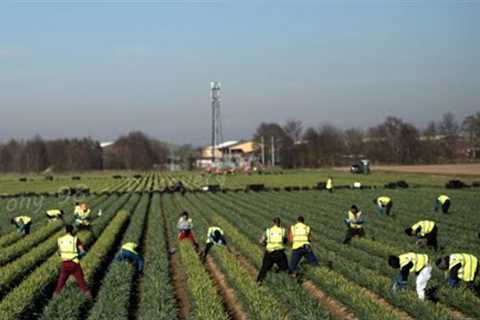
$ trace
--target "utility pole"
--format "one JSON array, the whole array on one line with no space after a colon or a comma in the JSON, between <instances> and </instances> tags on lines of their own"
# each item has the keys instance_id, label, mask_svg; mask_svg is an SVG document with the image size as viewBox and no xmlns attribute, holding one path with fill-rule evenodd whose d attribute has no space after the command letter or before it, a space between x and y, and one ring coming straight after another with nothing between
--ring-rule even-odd
<instances>
[{"instance_id":1,"label":"utility pole","mask_svg":"<svg viewBox=\"0 0 480 320\"><path fill-rule=\"evenodd\" d=\"M272 135L271 140L271 154L272 168L276 167L275 166L275 139Z\"/></svg>"},{"instance_id":2,"label":"utility pole","mask_svg":"<svg viewBox=\"0 0 480 320\"><path fill-rule=\"evenodd\" d=\"M262 166L265 167L265 149L264 138L265 137L261 136L261 154Z\"/></svg>"}]
</instances>

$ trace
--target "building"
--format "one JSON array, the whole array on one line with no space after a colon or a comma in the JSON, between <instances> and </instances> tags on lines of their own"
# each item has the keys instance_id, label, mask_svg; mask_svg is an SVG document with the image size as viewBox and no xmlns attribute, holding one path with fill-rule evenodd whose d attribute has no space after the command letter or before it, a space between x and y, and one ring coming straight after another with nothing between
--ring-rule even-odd
<instances>
[{"instance_id":1,"label":"building","mask_svg":"<svg viewBox=\"0 0 480 320\"><path fill-rule=\"evenodd\" d=\"M229 168L242 168L249 167L256 162L255 151L255 142L251 140L249 141L227 141L216 146L214 150L215 159L222 167ZM214 166L217 166L217 164L212 165L212 146L204 146L201 151L201 157L197 161L197 167L206 168Z\"/></svg>"}]
</instances>

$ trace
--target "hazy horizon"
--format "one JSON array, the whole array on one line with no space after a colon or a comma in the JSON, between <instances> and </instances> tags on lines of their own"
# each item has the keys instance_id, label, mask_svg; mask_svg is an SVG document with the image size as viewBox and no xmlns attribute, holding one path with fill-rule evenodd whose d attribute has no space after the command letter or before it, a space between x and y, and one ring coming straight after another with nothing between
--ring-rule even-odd
<instances>
[{"instance_id":1,"label":"hazy horizon","mask_svg":"<svg viewBox=\"0 0 480 320\"><path fill-rule=\"evenodd\" d=\"M442 113L453 112L459 122L466 116L480 110L480 40L480 2L454 1L389 2L375 1L350 1L246 2L238 5L229 1L133 2L22 1L0 4L0 141L16 138L27 138L39 133L43 138L78 137L90 136L101 141L109 141L129 131L140 130L163 141L199 145L209 143L210 133L209 81L216 80L222 82L222 116L225 141L250 138L261 122L284 122L289 119L302 120L305 126L330 123L341 128L356 127L365 128L379 123L389 115L398 116L421 127L431 120L440 120Z\"/></svg>"}]
</instances>

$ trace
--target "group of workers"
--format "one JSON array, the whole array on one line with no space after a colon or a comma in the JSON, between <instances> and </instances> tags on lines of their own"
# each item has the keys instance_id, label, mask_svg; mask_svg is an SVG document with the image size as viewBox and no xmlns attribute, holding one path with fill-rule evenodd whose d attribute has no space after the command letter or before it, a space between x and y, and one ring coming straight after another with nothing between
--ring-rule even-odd
<instances>
[{"instance_id":1,"label":"group of workers","mask_svg":"<svg viewBox=\"0 0 480 320\"><path fill-rule=\"evenodd\" d=\"M76 203L73 212L73 224L65 224L65 234L57 239L58 251L61 261L60 272L54 292L55 295L59 294L65 285L70 276L74 277L78 286L87 296L91 298L91 292L85 280L83 272L80 263L80 259L87 253L77 234L79 230L88 229L91 225L91 210L86 203ZM126 261L132 263L138 272L143 272L144 266L144 258L137 252L138 245L133 242L126 242L121 247L119 251L115 257L115 261ZM18 216L11 219L11 223L15 225L18 233L25 235L29 235L32 222L32 218L28 216ZM60 221L64 223L65 211L60 209L50 209L44 211L49 223Z\"/></svg>"},{"instance_id":2,"label":"group of workers","mask_svg":"<svg viewBox=\"0 0 480 320\"><path fill-rule=\"evenodd\" d=\"M74 220L74 224L77 229L86 228L90 227L91 210L86 203L76 203L73 214ZM21 215L11 219L11 224L15 226L18 233L25 235L30 234L33 218L29 216ZM64 222L64 218L65 214L64 210L60 209L49 209L45 211L45 216L47 217L48 223L52 223L58 221Z\"/></svg>"},{"instance_id":3,"label":"group of workers","mask_svg":"<svg viewBox=\"0 0 480 320\"><path fill-rule=\"evenodd\" d=\"M265 229L261 236L259 241L265 248L262 264L257 277L257 283L261 284L272 267L276 265L279 271L288 272L293 278L298 276L297 270L300 260L305 259L308 264L315 266L319 263L312 249L312 233L303 216L298 216L296 223L289 228L288 232L282 227L280 217L275 217L271 226ZM407 281L410 273L414 273L416 277L416 289L419 299L436 301L435 288L426 288L432 274L432 264L428 254L409 252L396 256L392 255L388 257L388 264L395 269L400 269L400 273L393 281L392 289L395 293L407 287ZM463 253L454 253L442 257L436 260L435 264L440 270L449 272L448 281L448 286L457 287L461 280L476 293L480 295L480 285L475 284L479 270L478 260L474 255ZM432 220L421 220L404 230L405 234L416 237L416 243L419 249L428 248L438 252L438 225ZM347 216L344 221L347 226L347 230L343 243L348 245L354 237L365 237L363 214L356 205L352 205L348 211ZM177 224L179 240L189 239L197 249L199 247L192 233L193 223L187 212L183 212ZM225 234L218 226L208 228L206 249L200 253L202 259L206 256L213 245L226 245ZM390 197L382 196L374 199L377 212L387 216L391 214L393 203ZM447 215L451 202L450 198L446 195L441 195L435 200L434 213L440 209ZM289 264L286 253L286 246L291 243L291 256Z\"/></svg>"},{"instance_id":4,"label":"group of workers","mask_svg":"<svg viewBox=\"0 0 480 320\"><path fill-rule=\"evenodd\" d=\"M261 284L270 270L276 265L279 271L287 272L294 278L298 276L297 267L303 258L310 265L317 266L319 262L312 249L312 230L305 222L304 216L300 215L292 226L287 231L281 224L280 217L275 217L272 224L262 232L259 242L265 249L261 267L256 279L257 283ZM436 301L435 288L427 288L428 283L432 276L432 261L428 254L412 252L408 252L400 255L391 255L387 258L389 266L400 271L393 281L392 291L396 292L406 288L410 273L416 274L416 289L419 299ZM80 289L91 297L90 290L87 286L79 260L87 253L77 235L73 225L66 223L65 228L66 234L58 239L58 252L62 261L60 273L55 290L55 295L61 291L70 275L74 277ZM455 253L438 258L434 263L441 271L448 271L448 286L457 287L461 281L465 282L466 286L480 295L480 285L475 283L480 269L478 258L473 255L465 253ZM193 234L193 223L188 212L183 211L177 223L178 241L189 239L200 254L201 258L204 262L213 245L228 246L224 231L219 226L210 226L207 231L205 248L201 252ZM416 237L416 243L419 249L428 248L438 251L438 226L433 220L421 220L404 230L406 235ZM365 237L364 222L362 213L356 205L352 205L347 212L347 216L344 220L347 228L343 244L349 244L354 237ZM144 266L144 260L138 251L138 245L132 241L123 244L115 257L115 261L126 261L132 263L138 272L143 272ZM74 224L78 229L90 226L90 215L91 211L86 204L76 203L74 210ZM378 214L390 215L393 205L392 199L384 195L373 200ZM31 216L19 216L12 219L12 224L16 225L18 233L29 234L32 222ZM447 214L451 204L450 198L446 195L441 195L435 200L434 213L441 209L443 213ZM64 221L64 211L59 209L50 209L45 212L49 222ZM292 250L289 264L286 253L286 248L289 243ZM333 183L330 178L326 185L333 191Z\"/></svg>"}]
</instances>

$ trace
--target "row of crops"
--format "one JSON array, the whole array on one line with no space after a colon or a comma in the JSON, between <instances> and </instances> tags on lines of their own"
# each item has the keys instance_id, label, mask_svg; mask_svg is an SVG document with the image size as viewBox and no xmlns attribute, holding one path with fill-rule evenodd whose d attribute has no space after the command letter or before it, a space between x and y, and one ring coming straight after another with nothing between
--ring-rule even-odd
<instances>
[{"instance_id":1,"label":"row of crops","mask_svg":"<svg viewBox=\"0 0 480 320\"><path fill-rule=\"evenodd\" d=\"M313 187L319 182L324 181L329 177L333 177L336 185L351 185L355 182L360 182L364 185L381 186L389 182L400 180L405 180L412 185L421 186L444 186L446 182L453 178L448 176L434 176L422 174L390 173L375 172L369 175L353 175L347 172L331 170L292 170L274 174L256 174L250 175L240 172L232 175L228 174L216 175L198 171L192 172L131 172L127 173L117 172L94 173L80 176L55 176L48 180L43 176L31 176L27 177L9 176L0 177L0 195L11 195L25 192L48 193L60 192L66 188L84 188L96 193L111 191L127 192L132 191L158 191L174 187L179 180L189 189L200 189L208 185L218 185L222 188L235 189L242 189L251 184L263 184L268 188L293 186L304 187L304 186ZM148 184L140 186L137 181L148 176ZM461 177L466 182L478 181L478 177Z\"/></svg>"},{"instance_id":2,"label":"row of crops","mask_svg":"<svg viewBox=\"0 0 480 320\"><path fill-rule=\"evenodd\" d=\"M160 190L163 184L174 184L176 177L149 172L136 180L133 186L119 178L114 188L119 192L94 195L85 198L95 212L91 231L81 231L79 236L89 251L81 262L88 283L93 293L92 301L83 295L72 281L59 295L54 297L53 290L59 271L60 260L57 254L57 238L63 234L61 223L46 223L42 210L55 207L67 209L67 222L71 222L72 198L68 201L55 197L47 197L34 217L34 227L30 235L22 237L7 227L10 216L26 211L8 209L10 199L1 199L0 206L2 231L0 238L0 319L273 319L480 319L480 299L471 292L462 288L452 289L446 287L443 273L435 268L431 285L437 285L440 303L418 301L412 280L408 290L394 295L391 291L391 280L398 271L388 268L387 255L417 250L413 240L404 235L403 229L422 218L434 219L439 225L439 241L443 253L467 252L480 256L480 246L477 236L480 220L475 211L478 201L475 191L450 191L453 204L450 215L432 213L433 202L440 190L429 188L387 191L394 201L393 217L376 216L371 201L386 190L338 191L332 194L316 191L243 193L188 193L184 195L142 191ZM270 224L272 217L279 216L286 227L293 224L298 214L304 215L314 232L314 249L320 261L320 267L302 266L304 277L299 282L282 273L270 273L262 286L256 285L255 278L262 262L263 250L257 243L262 230ZM209 225L218 225L226 232L229 248L214 247L205 264L189 241L179 242L176 236L176 222L180 213L186 209L193 219L195 236L202 250ZM345 228L342 222L346 211L354 202L362 209L366 218L366 239L356 239L349 245L342 245ZM131 264L115 262L114 257L121 244L130 241L136 242L146 262L144 272L139 275ZM425 250L433 261L441 254ZM185 176L182 181L194 183L196 178Z\"/></svg>"}]
</instances>

